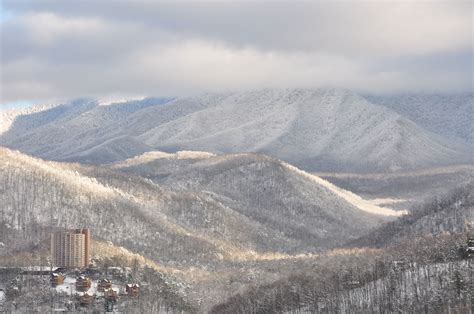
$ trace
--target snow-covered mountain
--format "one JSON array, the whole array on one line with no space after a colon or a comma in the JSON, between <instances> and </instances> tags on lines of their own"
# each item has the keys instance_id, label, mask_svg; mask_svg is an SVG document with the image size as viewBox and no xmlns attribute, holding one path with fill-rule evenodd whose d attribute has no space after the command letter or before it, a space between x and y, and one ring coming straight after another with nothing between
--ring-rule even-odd
<instances>
[{"instance_id":1,"label":"snow-covered mountain","mask_svg":"<svg viewBox=\"0 0 474 314\"><path fill-rule=\"evenodd\" d=\"M20 117L0 138L0 144L43 158L94 163L105 163L118 161L155 149L171 152L182 150L199 150L218 154L248 152L263 153L286 161L306 170L393 171L459 163L472 160L471 149L460 143L445 140L442 136L423 129L412 121L389 109L372 103L360 96L345 90L329 89L308 90L293 89L289 90L268 90L223 94L208 94L198 97L180 98L167 102L162 99L135 101L101 107L98 102L84 101L61 106L40 113Z\"/></svg>"},{"instance_id":2,"label":"snow-covered mountain","mask_svg":"<svg viewBox=\"0 0 474 314\"><path fill-rule=\"evenodd\" d=\"M447 163L462 159L462 148L452 145L433 133L425 131L409 120L385 108L372 104L361 97L350 92L341 90L266 90L262 91L232 94L215 100L213 105L166 123L162 123L138 137L150 146L173 151L177 149L204 150L217 153L252 152L263 152L310 170L320 169L395 170L402 168L415 168ZM185 106L178 99L173 106ZM156 108L149 108L146 114L150 114Z\"/></svg>"},{"instance_id":3,"label":"snow-covered mountain","mask_svg":"<svg viewBox=\"0 0 474 314\"><path fill-rule=\"evenodd\" d=\"M270 230L278 230L282 233L274 236L278 238L293 237L301 239L311 239L310 243L322 243L318 239L328 236L323 245L334 243L331 237L336 233L344 239L350 238L352 233L358 233L384 220L384 216L398 216L403 213L377 206L347 191L341 189L320 178L304 172L290 165L267 156L254 154L237 154L217 156L206 156L185 158L181 152L171 156L157 155L155 159L148 158L142 163L137 163L137 158L112 166L125 172L146 176L161 186L174 191L186 191L204 193L247 218L258 222Z\"/></svg>"},{"instance_id":4,"label":"snow-covered mountain","mask_svg":"<svg viewBox=\"0 0 474 314\"><path fill-rule=\"evenodd\" d=\"M453 140L462 140L474 148L474 93L463 93L465 94L441 95L427 95L421 94L380 96L367 96L368 99L374 103L383 105L407 117L422 127L433 132L444 136Z\"/></svg>"},{"instance_id":5,"label":"snow-covered mountain","mask_svg":"<svg viewBox=\"0 0 474 314\"><path fill-rule=\"evenodd\" d=\"M4 133L9 130L16 119L21 116L25 115L29 115L50 109L58 105L56 104L44 104L42 105L36 105L31 107L25 108L14 109L4 110L0 110L0 135ZM30 126L33 127L35 126Z\"/></svg>"},{"instance_id":6,"label":"snow-covered mountain","mask_svg":"<svg viewBox=\"0 0 474 314\"><path fill-rule=\"evenodd\" d=\"M344 243L364 234L389 218L394 213L388 209L379 208L381 214L374 214L371 210L378 208L350 193L308 176L294 168L270 157L251 154L209 157L190 155L197 163L191 164L175 175L154 182L129 173L132 169L111 170L101 167L88 167L72 164L43 161L8 149L0 148L0 197L2 222L26 233L26 238L31 237L31 226L71 228L80 225L87 225L92 229L96 237L108 240L162 262L186 260L206 260L254 258L267 254L287 254L313 252Z\"/></svg>"},{"instance_id":7,"label":"snow-covered mountain","mask_svg":"<svg viewBox=\"0 0 474 314\"><path fill-rule=\"evenodd\" d=\"M301 170L289 164L267 156L250 153L223 155L217 156L206 152L180 151L174 154L170 154L157 151L153 151L112 165L112 168L146 177L161 185L173 190L211 191L218 194L231 196L232 198L241 200L244 198L235 194L251 195L258 202L266 198L268 194L275 192L272 188L275 181L284 188L294 190L294 193L299 193L311 187L318 186L331 193L340 197L362 211L387 216L401 216L404 212L377 206L373 203L367 201L356 195L314 175ZM256 188L248 192L248 183ZM311 198L321 193L312 192ZM281 196L269 197L270 201ZM259 207L256 203L250 207ZM243 177L245 182L239 182ZM230 182L228 177L234 178ZM309 194L302 194L303 198Z\"/></svg>"},{"instance_id":8,"label":"snow-covered mountain","mask_svg":"<svg viewBox=\"0 0 474 314\"><path fill-rule=\"evenodd\" d=\"M381 247L422 236L434 236L450 234L458 234L469 233L472 229L474 225L474 180L469 183L461 185L451 191L426 202L421 208L395 221L392 221L379 227L375 230L352 243L355 246L374 246Z\"/></svg>"}]
</instances>

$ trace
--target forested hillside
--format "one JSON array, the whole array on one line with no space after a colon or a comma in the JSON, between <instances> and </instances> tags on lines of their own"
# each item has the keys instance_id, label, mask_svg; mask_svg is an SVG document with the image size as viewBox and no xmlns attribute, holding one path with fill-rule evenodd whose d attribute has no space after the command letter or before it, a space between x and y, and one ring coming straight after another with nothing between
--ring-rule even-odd
<instances>
[{"instance_id":1,"label":"forested hillside","mask_svg":"<svg viewBox=\"0 0 474 314\"><path fill-rule=\"evenodd\" d=\"M431 131L455 140L462 140L474 148L474 125L472 122L474 119L474 93L462 93L460 94L412 94L390 95L366 96L370 101L387 107L411 119L421 126Z\"/></svg>"},{"instance_id":2,"label":"forested hillside","mask_svg":"<svg viewBox=\"0 0 474 314\"><path fill-rule=\"evenodd\" d=\"M360 313L388 311L441 313L452 311L465 311L472 308L474 300L474 276L472 268L473 260L466 255L467 239L473 236L473 183L458 187L434 200L427 201L421 208L401 217L395 221L386 223L373 232L353 242L352 246L356 248L367 246L377 247L377 250L367 250L362 254L352 254L334 257L328 256L308 265L301 267L300 271L272 283L249 289L241 294L236 294L223 303L213 308L214 313L280 312L297 313L315 312L320 313Z\"/></svg>"},{"instance_id":3,"label":"forested hillside","mask_svg":"<svg viewBox=\"0 0 474 314\"><path fill-rule=\"evenodd\" d=\"M304 268L290 276L281 279L271 284L254 287L231 297L225 302L213 308L212 313L367 313L373 312L444 313L452 310L466 313L472 308L474 300L472 292L474 287L473 280L472 260L462 259L458 252L458 248L465 243L465 235L412 239L389 249L356 255L352 254L345 256L330 257L320 260L311 267Z\"/></svg>"},{"instance_id":4,"label":"forested hillside","mask_svg":"<svg viewBox=\"0 0 474 314\"><path fill-rule=\"evenodd\" d=\"M34 225L67 228L86 225L92 229L96 236L150 255L160 260L193 259L215 260L222 256L234 257L254 252L302 252L315 251L342 243L361 235L397 213L371 204L356 196L332 186L325 186L324 180L308 177L274 159L257 155L241 155L217 157L202 161L198 168L193 168L175 176L166 178L169 182L152 181L103 168L48 162L26 156L6 149L2 149L2 221L14 228L22 231L27 239L35 239L40 231L30 230ZM343 232L332 232L342 225L346 226Z\"/></svg>"},{"instance_id":5,"label":"forested hillside","mask_svg":"<svg viewBox=\"0 0 474 314\"><path fill-rule=\"evenodd\" d=\"M439 300L448 300L453 307L466 307L470 299L463 284L456 288L452 285L432 281L433 276L446 280L464 280L471 274L466 270L469 265L460 260L458 253L468 231L472 209L472 184L465 185L392 223L397 212L363 199L324 180L271 157L253 154L216 155L200 152L184 152L173 154L154 152L106 167L44 161L7 149L0 149L0 178L2 255L16 254L37 248L41 239L46 239L52 230L82 226L90 227L95 238L109 241L143 257L165 269L176 269L178 279L189 286L188 296L192 303L206 309L250 285L256 287L240 296L236 295L217 307L215 311L244 312L255 307L272 311L322 311L355 308L360 312L384 308L421 309L421 305L437 311L442 307ZM354 245L390 246L376 250L322 251L338 245L342 246L349 241ZM435 299L429 293L433 288L440 291Z\"/></svg>"},{"instance_id":6,"label":"forested hillside","mask_svg":"<svg viewBox=\"0 0 474 314\"><path fill-rule=\"evenodd\" d=\"M169 165L176 161L180 170L165 176L154 176L152 170L147 179L132 173L138 169L152 169L163 155L158 153L107 167L85 166L77 164L50 162L28 156L2 147L0 151L0 211L2 242L2 256L35 250L55 230L83 227L90 228L95 239L109 241L160 265L179 270L179 279L191 286L190 298L209 306L214 302L256 280L266 282L278 276L270 265L275 261L283 274L291 271L293 263L315 258L322 251L363 235L381 223L395 218L398 212L377 206L351 193L278 160L263 155L243 154L224 156L191 152L169 155L162 162ZM253 276L243 276L249 270ZM227 280L232 280L233 284L228 287Z\"/></svg>"},{"instance_id":7,"label":"forested hillside","mask_svg":"<svg viewBox=\"0 0 474 314\"><path fill-rule=\"evenodd\" d=\"M404 216L395 221L387 223L365 236L351 243L355 246L374 246L381 247L397 242L416 237L430 235L435 236L445 234L463 234L468 232L474 228L474 187L473 182L465 185L458 187L449 192L432 199L428 201L417 210L413 210L410 214Z\"/></svg>"}]
</instances>

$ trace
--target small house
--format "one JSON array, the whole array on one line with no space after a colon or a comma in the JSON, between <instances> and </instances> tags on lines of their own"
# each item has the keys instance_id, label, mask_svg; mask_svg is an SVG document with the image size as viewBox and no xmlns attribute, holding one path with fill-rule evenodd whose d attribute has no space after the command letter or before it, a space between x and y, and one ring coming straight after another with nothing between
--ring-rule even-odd
<instances>
[{"instance_id":1,"label":"small house","mask_svg":"<svg viewBox=\"0 0 474 314\"><path fill-rule=\"evenodd\" d=\"M83 276L79 276L76 280L76 290L79 291L86 291L91 287L92 283L91 279L87 277Z\"/></svg>"},{"instance_id":2,"label":"small house","mask_svg":"<svg viewBox=\"0 0 474 314\"><path fill-rule=\"evenodd\" d=\"M135 297L139 295L140 290L140 286L137 284L127 284L126 287L126 293L130 296Z\"/></svg>"},{"instance_id":3,"label":"small house","mask_svg":"<svg viewBox=\"0 0 474 314\"><path fill-rule=\"evenodd\" d=\"M103 290L110 289L112 287L112 283L107 279L100 279L98 283L98 291L103 292L105 291Z\"/></svg>"},{"instance_id":4,"label":"small house","mask_svg":"<svg viewBox=\"0 0 474 314\"><path fill-rule=\"evenodd\" d=\"M59 273L52 273L51 275L50 282L52 287L56 287L56 286L64 284L65 276L63 274Z\"/></svg>"},{"instance_id":5,"label":"small house","mask_svg":"<svg viewBox=\"0 0 474 314\"><path fill-rule=\"evenodd\" d=\"M83 293L85 294L79 296L79 305L83 307L88 307L92 305L94 301L95 298L94 295L86 293Z\"/></svg>"},{"instance_id":6,"label":"small house","mask_svg":"<svg viewBox=\"0 0 474 314\"><path fill-rule=\"evenodd\" d=\"M106 288L108 289L104 289L104 298L109 301L116 302L118 299L118 295L117 291L111 288Z\"/></svg>"}]
</instances>

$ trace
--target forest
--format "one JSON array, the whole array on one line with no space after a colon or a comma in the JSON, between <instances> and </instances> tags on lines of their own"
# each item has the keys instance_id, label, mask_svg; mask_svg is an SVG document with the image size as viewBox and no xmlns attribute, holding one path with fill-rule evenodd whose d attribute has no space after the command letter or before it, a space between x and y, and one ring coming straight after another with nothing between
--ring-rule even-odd
<instances>
[{"instance_id":1,"label":"forest","mask_svg":"<svg viewBox=\"0 0 474 314\"><path fill-rule=\"evenodd\" d=\"M304 243L322 239L306 233L293 233L291 224L282 216L271 215L271 208L286 208L292 216L296 211L307 217L306 227L311 219L309 207L313 212L331 201L351 215L354 206L335 197L334 193L274 160L259 155L229 156L189 161L179 159L178 168L164 176L147 178L134 173L146 169L161 171L170 165L171 160L155 161L141 168L84 166L79 164L49 162L4 149L0 169L0 237L0 267L48 265L48 241L50 232L82 226L90 227L97 245L94 260L96 267L131 267L137 259L140 279L148 287L139 303L122 303L122 308L145 311L149 309L177 312L248 313L317 313L418 312L435 313L464 310L472 307L472 261L463 253L472 228L474 205L474 188L469 181L413 207L409 213L397 218L374 219L367 228L344 234L337 241L327 242L328 248L323 250ZM16 304L35 304L37 308L51 309L50 296L41 280L33 280L17 295L9 292L3 305L13 310ZM20 284L16 276L5 277L3 291L11 291ZM270 216L256 216L249 208L263 208ZM289 201L285 188L300 189ZM321 210L320 215L329 223L333 219ZM262 188L266 189L267 198L258 198ZM279 226L285 226L289 231L275 233ZM311 194L320 198L311 200Z\"/></svg>"}]
</instances>

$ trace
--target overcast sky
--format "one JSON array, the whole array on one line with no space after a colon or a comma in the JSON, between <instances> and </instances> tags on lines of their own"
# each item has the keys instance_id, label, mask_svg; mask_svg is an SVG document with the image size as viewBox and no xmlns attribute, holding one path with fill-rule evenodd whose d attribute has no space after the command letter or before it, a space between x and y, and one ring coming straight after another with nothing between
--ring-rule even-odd
<instances>
[{"instance_id":1,"label":"overcast sky","mask_svg":"<svg viewBox=\"0 0 474 314\"><path fill-rule=\"evenodd\" d=\"M306 2L284 1L275 2L265 1L171 1L167 3L152 1L116 1L82 0L78 1L6 0L0 12L1 34L1 104L32 101L41 102L85 96L95 97L152 95L159 96L177 96L208 92L265 88L293 88L341 87L364 93L437 92L458 92L473 91L473 5L471 1L320 1Z\"/></svg>"}]
</instances>

